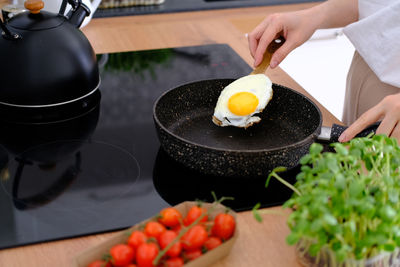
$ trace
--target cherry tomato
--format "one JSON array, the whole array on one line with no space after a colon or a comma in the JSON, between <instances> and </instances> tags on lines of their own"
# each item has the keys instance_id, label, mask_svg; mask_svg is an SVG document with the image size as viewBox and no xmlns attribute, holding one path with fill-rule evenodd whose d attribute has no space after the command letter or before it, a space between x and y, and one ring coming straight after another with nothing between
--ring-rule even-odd
<instances>
[{"instance_id":1,"label":"cherry tomato","mask_svg":"<svg viewBox=\"0 0 400 267\"><path fill-rule=\"evenodd\" d=\"M207 250L211 250L217 247L222 244L222 240L218 237L210 236L212 237L207 237L209 238L205 241L204 246Z\"/></svg>"},{"instance_id":2,"label":"cherry tomato","mask_svg":"<svg viewBox=\"0 0 400 267\"><path fill-rule=\"evenodd\" d=\"M156 257L157 257L159 250L157 244L153 243L144 243L138 246L136 253L136 262L138 266L139 267L154 267L153 262Z\"/></svg>"},{"instance_id":3,"label":"cherry tomato","mask_svg":"<svg viewBox=\"0 0 400 267\"><path fill-rule=\"evenodd\" d=\"M178 234L179 234L182 228L182 225L180 224L178 225L177 225L171 228L171 230L172 230Z\"/></svg>"},{"instance_id":4,"label":"cherry tomato","mask_svg":"<svg viewBox=\"0 0 400 267\"><path fill-rule=\"evenodd\" d=\"M130 264L129 264L123 267L137 267L137 265L132 263Z\"/></svg>"},{"instance_id":5,"label":"cherry tomato","mask_svg":"<svg viewBox=\"0 0 400 267\"><path fill-rule=\"evenodd\" d=\"M171 230L168 230L166 231L160 235L159 239L159 243L161 247L161 249L163 249L169 245L177 236L177 233ZM182 249L182 245L180 241L179 241L172 245L172 246L165 254L171 257L176 257L180 254Z\"/></svg>"},{"instance_id":6,"label":"cherry tomato","mask_svg":"<svg viewBox=\"0 0 400 267\"><path fill-rule=\"evenodd\" d=\"M184 258L187 260L193 260L199 257L203 254L201 250L202 249L197 249L193 250L187 251L184 253Z\"/></svg>"},{"instance_id":7,"label":"cherry tomato","mask_svg":"<svg viewBox=\"0 0 400 267\"><path fill-rule=\"evenodd\" d=\"M165 265L163 266L168 267L182 267L184 264L184 262L182 258L180 257L172 257L174 258L170 258L165 261Z\"/></svg>"},{"instance_id":8,"label":"cherry tomato","mask_svg":"<svg viewBox=\"0 0 400 267\"><path fill-rule=\"evenodd\" d=\"M194 222L194 221L204 213L207 213L207 210L204 208L198 206L194 206L190 208L187 215L186 216L183 221L184 225L187 226ZM208 220L208 216L206 215L199 221L201 222L205 222Z\"/></svg>"},{"instance_id":9,"label":"cherry tomato","mask_svg":"<svg viewBox=\"0 0 400 267\"><path fill-rule=\"evenodd\" d=\"M133 248L125 244L117 244L110 249L110 253L112 258L111 261L114 266L121 267L130 263L134 260L135 254L135 252Z\"/></svg>"},{"instance_id":10,"label":"cherry tomato","mask_svg":"<svg viewBox=\"0 0 400 267\"><path fill-rule=\"evenodd\" d=\"M147 236L141 231L133 231L128 239L127 244L133 248L135 249L141 244L146 242L147 240Z\"/></svg>"},{"instance_id":11,"label":"cherry tomato","mask_svg":"<svg viewBox=\"0 0 400 267\"><path fill-rule=\"evenodd\" d=\"M88 267L111 267L111 263L108 262L103 260L97 260L93 262L88 265Z\"/></svg>"},{"instance_id":12,"label":"cherry tomato","mask_svg":"<svg viewBox=\"0 0 400 267\"><path fill-rule=\"evenodd\" d=\"M180 224L182 217L181 213L176 209L172 207L171 207L161 210L160 215L160 216L158 219L159 222L168 227L173 227Z\"/></svg>"},{"instance_id":13,"label":"cherry tomato","mask_svg":"<svg viewBox=\"0 0 400 267\"><path fill-rule=\"evenodd\" d=\"M233 235L235 228L235 220L233 216L229 214L225 213L221 213L216 216L214 220L214 224L212 228L212 234L215 236L219 237L223 240L227 240L228 239Z\"/></svg>"},{"instance_id":14,"label":"cherry tomato","mask_svg":"<svg viewBox=\"0 0 400 267\"><path fill-rule=\"evenodd\" d=\"M157 240L161 234L166 231L166 227L158 222L153 221L149 221L145 226L144 233L149 237L155 237Z\"/></svg>"},{"instance_id":15,"label":"cherry tomato","mask_svg":"<svg viewBox=\"0 0 400 267\"><path fill-rule=\"evenodd\" d=\"M181 239L182 245L185 250L192 250L201 248L207 239L208 238L208 234L204 226L202 225L196 225L191 228L183 235Z\"/></svg>"}]
</instances>

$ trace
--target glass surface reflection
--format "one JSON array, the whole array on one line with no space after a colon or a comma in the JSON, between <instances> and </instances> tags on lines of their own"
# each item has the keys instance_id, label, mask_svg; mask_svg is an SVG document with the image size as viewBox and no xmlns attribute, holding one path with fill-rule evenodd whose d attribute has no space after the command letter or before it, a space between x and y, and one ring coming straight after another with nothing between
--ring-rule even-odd
<instances>
[{"instance_id":1,"label":"glass surface reflection","mask_svg":"<svg viewBox=\"0 0 400 267\"><path fill-rule=\"evenodd\" d=\"M0 141L7 152L7 157L13 159L12 161L5 163L3 169L7 169L7 177L3 177L2 181L2 185L6 192L12 197L14 204L17 209L26 209L46 204L60 195L74 182L81 170L82 160L80 149L85 141L89 140L95 129L99 118L100 102L100 92L97 90L94 97L96 101L92 101L92 106L86 107L82 110L82 114L69 118L63 118L59 120L38 122L26 122L3 120L2 125L3 129L0 133ZM72 162L67 164L63 169L60 165L70 157Z\"/></svg>"},{"instance_id":2,"label":"glass surface reflection","mask_svg":"<svg viewBox=\"0 0 400 267\"><path fill-rule=\"evenodd\" d=\"M101 99L98 107L80 118L82 114L73 110L63 116L76 118L75 122L65 120L55 121L53 125L38 124L28 127L11 120L1 122L0 141L0 189L0 249L109 231L125 228L152 216L172 202L166 196L173 195L179 185L173 178L180 177L186 173L185 169L173 168L160 176L158 170L153 172L160 145L157 138L152 113L153 104L162 93L179 85L197 80L221 78L237 78L248 74L252 69L229 46L221 44L144 51L116 53L98 56L101 79ZM246 200L249 195L238 196L237 209L245 208L260 200ZM188 194L175 197L174 202L184 198L205 198L209 193L206 187L204 196L191 194L189 190L178 192ZM255 185L258 189L249 188L248 191L263 189L261 180L260 185ZM230 192L214 190L219 194L230 195ZM45 118L56 118L55 114L49 113ZM210 178L202 183L213 183ZM35 119L41 118L33 114Z\"/></svg>"},{"instance_id":3,"label":"glass surface reflection","mask_svg":"<svg viewBox=\"0 0 400 267\"><path fill-rule=\"evenodd\" d=\"M292 191L274 179L271 180L268 188L265 188L266 177L262 176L258 177L221 177L206 175L190 169L177 162L168 155L165 151L160 148L158 152L154 167L153 181L156 189L160 196L170 204L175 205L183 201L188 201L199 200L213 202L212 191L219 197L232 197L235 199L224 201L225 205L237 211L252 209L258 202L264 207L279 205L291 197ZM296 167L281 174L288 182L293 184L295 181L295 177L299 171L299 167Z\"/></svg>"}]
</instances>

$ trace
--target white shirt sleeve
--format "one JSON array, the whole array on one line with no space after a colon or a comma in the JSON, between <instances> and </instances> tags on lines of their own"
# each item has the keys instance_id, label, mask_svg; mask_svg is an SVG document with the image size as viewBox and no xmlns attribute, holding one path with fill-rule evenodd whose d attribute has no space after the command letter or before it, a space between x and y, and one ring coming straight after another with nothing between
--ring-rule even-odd
<instances>
[{"instance_id":1,"label":"white shirt sleeve","mask_svg":"<svg viewBox=\"0 0 400 267\"><path fill-rule=\"evenodd\" d=\"M396 1L396 2L379 10L371 15L361 19L358 21L347 26L343 30L346 35L354 45L356 49L370 67L382 82L395 86L400 88L400 1Z\"/></svg>"}]
</instances>

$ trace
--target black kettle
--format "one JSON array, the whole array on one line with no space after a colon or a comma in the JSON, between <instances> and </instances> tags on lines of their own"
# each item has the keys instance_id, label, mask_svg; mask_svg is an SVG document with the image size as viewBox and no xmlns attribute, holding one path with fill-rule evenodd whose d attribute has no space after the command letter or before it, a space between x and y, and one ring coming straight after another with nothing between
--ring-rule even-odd
<instances>
[{"instance_id":1,"label":"black kettle","mask_svg":"<svg viewBox=\"0 0 400 267\"><path fill-rule=\"evenodd\" d=\"M33 122L38 122L49 119L60 118L60 113L70 117L75 113L81 113L80 108L85 108L92 95L99 88L100 82L99 72L95 53L87 38L78 28L91 11L79 0L64 0L58 14L41 11L45 4L40 0L27 0L24 5L29 11L14 16L6 24L0 20L2 32L0 39L0 57L3 61L0 65L0 117L16 121L21 120ZM66 16L64 14L67 3L72 6L71 11Z\"/></svg>"}]
</instances>

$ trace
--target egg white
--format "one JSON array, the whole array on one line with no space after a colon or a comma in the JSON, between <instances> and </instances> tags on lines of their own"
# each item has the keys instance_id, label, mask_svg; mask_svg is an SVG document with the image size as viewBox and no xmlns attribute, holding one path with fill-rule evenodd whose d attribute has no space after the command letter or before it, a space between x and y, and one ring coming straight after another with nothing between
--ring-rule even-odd
<instances>
[{"instance_id":1,"label":"egg white","mask_svg":"<svg viewBox=\"0 0 400 267\"><path fill-rule=\"evenodd\" d=\"M273 92L272 89L272 82L265 74L257 74L245 76L234 81L223 89L218 99L213 116L213 122L219 126L231 126L247 128L255 123L259 122L262 118L252 115L262 112L272 97ZM228 107L228 102L231 96L240 92L249 92L254 94L258 99L259 103L254 112L250 114L242 116L236 115L231 112Z\"/></svg>"}]
</instances>

